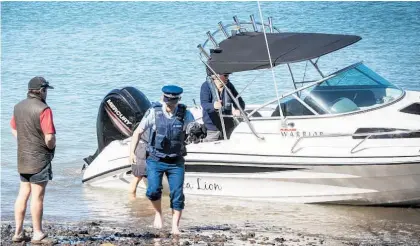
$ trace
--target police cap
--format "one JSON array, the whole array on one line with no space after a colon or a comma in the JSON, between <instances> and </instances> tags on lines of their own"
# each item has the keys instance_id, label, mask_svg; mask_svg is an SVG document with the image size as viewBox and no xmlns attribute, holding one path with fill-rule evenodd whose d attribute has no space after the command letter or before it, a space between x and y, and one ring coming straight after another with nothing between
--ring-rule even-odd
<instances>
[{"instance_id":1,"label":"police cap","mask_svg":"<svg viewBox=\"0 0 420 246\"><path fill-rule=\"evenodd\" d=\"M174 85L167 85L162 88L162 91L164 95L164 100L165 102L176 101L180 99L183 92L183 90L181 87Z\"/></svg>"}]
</instances>

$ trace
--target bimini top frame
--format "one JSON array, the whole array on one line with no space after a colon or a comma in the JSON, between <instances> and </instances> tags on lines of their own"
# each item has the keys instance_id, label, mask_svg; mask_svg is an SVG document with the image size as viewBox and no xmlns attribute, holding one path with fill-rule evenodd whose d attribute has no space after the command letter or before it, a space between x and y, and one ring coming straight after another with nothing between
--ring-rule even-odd
<instances>
[{"instance_id":1,"label":"bimini top frame","mask_svg":"<svg viewBox=\"0 0 420 246\"><path fill-rule=\"evenodd\" d=\"M202 55L206 57L208 63L216 73L220 74L254 70L268 68L283 64L287 64L311 60L322 56L343 48L359 41L361 37L353 35L330 34L316 33L305 33L279 32L277 28L273 28L271 18L268 25L256 23L251 14L251 22L239 22L236 17L233 18L235 23L225 26L219 21L219 29L212 33L208 30L207 34L208 38L203 44L199 46ZM224 34L225 39L219 43L215 40L215 35L220 32ZM264 31L267 27L278 32L272 32L268 33ZM209 41L213 44L213 48L209 48L209 52L206 51ZM227 28L231 28L232 35L229 36ZM253 27L250 32L246 27L247 25ZM270 56L268 56L267 49L269 49Z\"/></svg>"},{"instance_id":2,"label":"bimini top frame","mask_svg":"<svg viewBox=\"0 0 420 246\"><path fill-rule=\"evenodd\" d=\"M198 45L200 52L200 58L203 63L207 67L208 75L215 75L220 80L218 74L227 74L235 72L254 70L269 68L282 64L287 64L295 87L297 83L307 83L304 81L300 82L296 82L289 64L304 61L310 61L322 78L320 81L310 81L316 84L326 80L325 76L317 66L317 61L311 61L314 59L352 44L360 40L360 36L348 35L305 33L281 33L277 28L273 26L272 18L268 17L268 24L264 24L255 21L254 16L250 14L250 22L239 21L236 16L232 17L235 23L224 25L220 21L218 30L211 32L206 32L208 37L203 44ZM247 115L241 108L237 99L232 94L230 90L225 85L225 89L232 98L236 106L240 109L243 119L249 126L254 135L261 139L255 131ZM225 38L223 41L218 43L214 35L222 33ZM221 113L219 113L222 123L224 137L226 140L226 136ZM299 100L306 107L313 112L313 110L305 103ZM211 41L213 48L206 48ZM266 53L269 46L270 56ZM270 33L265 33L268 27ZM292 95L300 90L291 93ZM311 43L306 41L311 39Z\"/></svg>"}]
</instances>

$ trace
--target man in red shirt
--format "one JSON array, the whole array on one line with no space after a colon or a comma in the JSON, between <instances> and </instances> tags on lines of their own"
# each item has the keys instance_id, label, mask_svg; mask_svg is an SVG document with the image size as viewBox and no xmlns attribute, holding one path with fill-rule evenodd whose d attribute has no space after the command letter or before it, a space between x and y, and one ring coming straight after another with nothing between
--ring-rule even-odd
<instances>
[{"instance_id":1,"label":"man in red shirt","mask_svg":"<svg viewBox=\"0 0 420 246\"><path fill-rule=\"evenodd\" d=\"M31 241L33 244L40 243L48 243L46 236L42 229L43 202L45 193L45 189L49 180L52 180L52 173L51 162L54 156L55 148L55 129L51 110L46 103L47 94L47 90L54 88L42 77L33 77L28 84L28 89L27 98L15 105L11 123L12 133L17 138L18 146L18 172L21 179L19 193L15 205L15 217L16 227L15 234L12 239L15 242L21 242L27 239L23 231L23 225L28 199L32 193L31 204L31 211L33 226L33 236Z\"/></svg>"}]
</instances>

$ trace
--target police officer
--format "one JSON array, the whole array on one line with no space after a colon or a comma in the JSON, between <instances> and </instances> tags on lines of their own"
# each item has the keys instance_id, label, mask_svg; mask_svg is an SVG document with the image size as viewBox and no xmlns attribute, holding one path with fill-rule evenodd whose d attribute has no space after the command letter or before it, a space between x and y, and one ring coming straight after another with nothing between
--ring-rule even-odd
<instances>
[{"instance_id":1,"label":"police officer","mask_svg":"<svg viewBox=\"0 0 420 246\"><path fill-rule=\"evenodd\" d=\"M172 234L179 234L179 223L184 207L184 196L183 189L185 169L183 156L187 155L184 141L186 128L189 123L194 121L193 115L187 110L185 105L179 103L183 89L177 86L169 85L162 88L163 95L161 102L152 103L152 107L148 110L139 125L134 132L131 142L130 155L130 163L136 162L135 151L139 139L145 131L152 129L149 137L148 146L147 170L148 184L146 195L151 202L155 210L155 215L154 226L162 229L163 221L161 205L162 185L163 174L166 174L168 180L170 191L170 205L172 209Z\"/></svg>"}]
</instances>

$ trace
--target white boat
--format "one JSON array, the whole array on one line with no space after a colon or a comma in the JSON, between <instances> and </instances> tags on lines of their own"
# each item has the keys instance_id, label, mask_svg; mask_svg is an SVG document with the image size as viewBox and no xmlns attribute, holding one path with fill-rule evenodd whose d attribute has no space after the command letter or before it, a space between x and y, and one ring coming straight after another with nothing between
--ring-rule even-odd
<instances>
[{"instance_id":1,"label":"white boat","mask_svg":"<svg viewBox=\"0 0 420 246\"><path fill-rule=\"evenodd\" d=\"M219 23L219 29L212 33L207 33L208 39L199 46L201 59L212 73L229 73L284 66L288 66L295 89L289 93L275 96L262 105L251 105L244 109L230 138L219 141L192 143L187 146L185 185L184 190L185 194L232 197L248 199L303 203L324 203L365 205L420 206L420 91L407 91L389 82L359 62L328 75L323 74L317 62L320 57L350 45L360 40L359 36L309 33L280 33L273 25L270 17L267 24L255 22L253 15L250 22L241 22L234 16L234 24L226 25ZM88 185L115 188L127 188L132 176L128 159L130 139L135 123L139 121L150 104L145 96L133 88L125 88L110 93L103 101L98 118L98 130L99 148L95 155L84 160L88 163L83 176L83 182ZM290 65L300 62L308 62L320 76L318 80L296 81ZM190 109L198 120L201 116L201 107L195 106ZM225 37L221 43L216 42L215 35ZM135 106L126 106L134 99L138 101ZM144 189L147 183L140 183Z\"/></svg>"}]
</instances>

